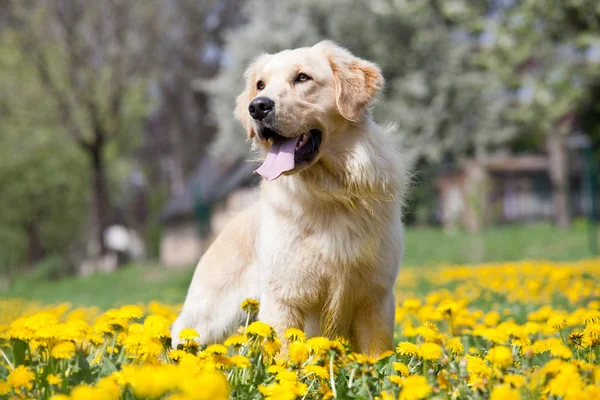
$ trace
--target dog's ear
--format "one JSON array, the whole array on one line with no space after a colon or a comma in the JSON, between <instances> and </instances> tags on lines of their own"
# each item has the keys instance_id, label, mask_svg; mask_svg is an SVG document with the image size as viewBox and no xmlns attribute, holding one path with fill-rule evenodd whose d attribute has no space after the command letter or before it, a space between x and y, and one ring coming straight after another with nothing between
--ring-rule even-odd
<instances>
[{"instance_id":1,"label":"dog's ear","mask_svg":"<svg viewBox=\"0 0 600 400\"><path fill-rule=\"evenodd\" d=\"M384 79L380 69L376 64L356 57L347 50L330 41L323 41L315 45L315 48L322 48L326 55L333 71L336 95L336 103L340 114L349 121L358 121L364 109L384 86Z\"/></svg>"},{"instance_id":2,"label":"dog's ear","mask_svg":"<svg viewBox=\"0 0 600 400\"><path fill-rule=\"evenodd\" d=\"M263 54L252 62L245 72L244 76L245 78L245 89L237 98L234 114L235 118L239 121L246 130L248 139L252 139L255 135L255 132L252 123L251 117L248 110L249 104L256 95L256 89L257 71L262 64L264 64L266 57L267 59L268 54Z\"/></svg>"}]
</instances>

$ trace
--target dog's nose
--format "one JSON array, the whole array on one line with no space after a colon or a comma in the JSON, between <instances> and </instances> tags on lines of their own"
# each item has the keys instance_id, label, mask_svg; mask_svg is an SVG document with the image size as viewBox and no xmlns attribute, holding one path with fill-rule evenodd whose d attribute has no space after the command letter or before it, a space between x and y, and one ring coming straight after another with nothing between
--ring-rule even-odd
<instances>
[{"instance_id":1,"label":"dog's nose","mask_svg":"<svg viewBox=\"0 0 600 400\"><path fill-rule=\"evenodd\" d=\"M258 97L251 101L249 108L249 112L252 117L256 120L261 120L265 118L269 112L273 110L274 106L274 102L270 99L266 97Z\"/></svg>"}]
</instances>

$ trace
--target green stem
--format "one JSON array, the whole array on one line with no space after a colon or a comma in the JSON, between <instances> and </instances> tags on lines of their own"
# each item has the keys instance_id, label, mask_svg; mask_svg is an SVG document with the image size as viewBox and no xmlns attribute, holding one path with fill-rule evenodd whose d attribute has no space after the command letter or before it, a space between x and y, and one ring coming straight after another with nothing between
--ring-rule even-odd
<instances>
[{"instance_id":1,"label":"green stem","mask_svg":"<svg viewBox=\"0 0 600 400\"><path fill-rule=\"evenodd\" d=\"M337 394L335 386L334 374L333 367L333 360L335 355L336 354L332 352L330 356L329 368L330 378L331 388L333 395L334 398L337 398Z\"/></svg>"},{"instance_id":2,"label":"green stem","mask_svg":"<svg viewBox=\"0 0 600 400\"><path fill-rule=\"evenodd\" d=\"M0 349L0 353L4 359L7 363L10 368L11 371L15 370L13 365L8 358L2 349Z\"/></svg>"}]
</instances>

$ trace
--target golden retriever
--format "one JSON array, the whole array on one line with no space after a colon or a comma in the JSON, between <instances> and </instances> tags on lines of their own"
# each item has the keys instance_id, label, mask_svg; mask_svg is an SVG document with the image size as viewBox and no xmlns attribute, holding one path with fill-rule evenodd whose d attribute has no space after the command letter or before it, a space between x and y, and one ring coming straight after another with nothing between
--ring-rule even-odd
<instances>
[{"instance_id":1,"label":"golden retriever","mask_svg":"<svg viewBox=\"0 0 600 400\"><path fill-rule=\"evenodd\" d=\"M359 58L329 40L313 46L259 56L246 71L247 88L238 98L235 116L247 130L248 137L265 155L264 163L255 171L264 177L258 202L232 220L199 261L181 314L172 327L173 346L178 346L178 332L187 327L196 328L201 344L221 341L236 330L246 318L239 305L246 297L260 300L258 319L271 325L281 339L286 328L302 328L309 336L346 337L358 352L375 355L392 348L395 306L394 285L401 259L403 244L403 230L401 220L401 201L408 181L405 167L389 132L373 122L367 107L384 85L383 75L375 64Z\"/></svg>"}]
</instances>

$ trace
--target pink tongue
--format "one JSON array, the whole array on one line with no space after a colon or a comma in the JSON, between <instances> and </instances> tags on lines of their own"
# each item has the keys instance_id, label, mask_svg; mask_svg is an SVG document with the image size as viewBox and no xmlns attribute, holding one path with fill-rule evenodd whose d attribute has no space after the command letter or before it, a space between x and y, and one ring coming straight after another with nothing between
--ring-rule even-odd
<instances>
[{"instance_id":1,"label":"pink tongue","mask_svg":"<svg viewBox=\"0 0 600 400\"><path fill-rule=\"evenodd\" d=\"M254 171L268 181L271 181L277 178L286 171L292 170L295 166L294 156L295 152L295 147L301 136L290 138L277 137L274 141L265 160L261 166Z\"/></svg>"}]
</instances>

